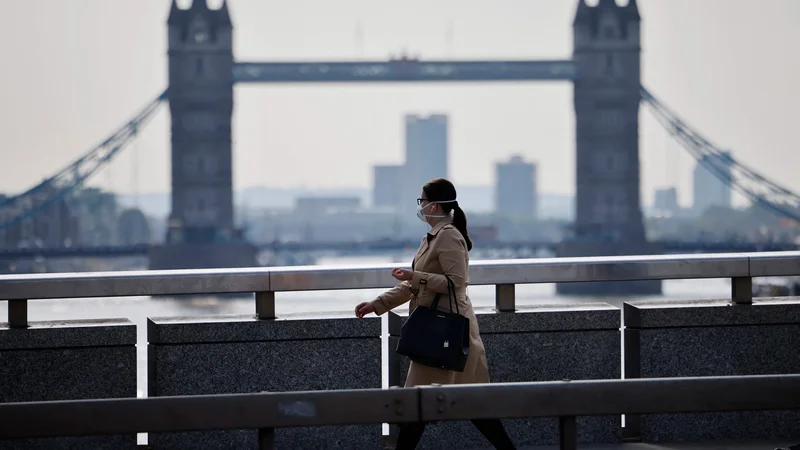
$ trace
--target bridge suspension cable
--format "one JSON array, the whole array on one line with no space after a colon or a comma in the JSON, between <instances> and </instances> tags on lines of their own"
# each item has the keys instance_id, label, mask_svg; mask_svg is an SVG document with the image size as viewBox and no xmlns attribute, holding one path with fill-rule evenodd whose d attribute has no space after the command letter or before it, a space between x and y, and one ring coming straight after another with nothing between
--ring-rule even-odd
<instances>
[{"instance_id":1,"label":"bridge suspension cable","mask_svg":"<svg viewBox=\"0 0 800 450\"><path fill-rule=\"evenodd\" d=\"M153 118L161 103L167 99L167 90L150 103L108 138L73 162L56 173L30 189L20 194L8 198L0 203L0 230L16 225L26 220L34 217L80 186L94 174L107 165L115 156L135 139L139 131Z\"/></svg>"},{"instance_id":2,"label":"bridge suspension cable","mask_svg":"<svg viewBox=\"0 0 800 450\"><path fill-rule=\"evenodd\" d=\"M716 176L719 180L743 194L756 204L771 211L780 217L790 219L800 223L800 196L785 188L769 180L764 176L735 159L728 153L721 150L710 142L657 99L642 86L641 95L645 103L649 105L655 117L677 142L683 147L704 167Z\"/></svg>"},{"instance_id":3,"label":"bridge suspension cable","mask_svg":"<svg viewBox=\"0 0 800 450\"><path fill-rule=\"evenodd\" d=\"M674 139L691 154L701 164L723 182L740 192L757 204L773 212L779 216L800 222L800 196L777 184L722 151L687 124L642 86L641 91L642 100L650 106L655 117ZM160 104L168 98L166 90L107 139L72 163L27 191L0 202L0 230L16 225L35 216L67 195L108 164L116 155L134 140L138 133L156 113Z\"/></svg>"}]
</instances>

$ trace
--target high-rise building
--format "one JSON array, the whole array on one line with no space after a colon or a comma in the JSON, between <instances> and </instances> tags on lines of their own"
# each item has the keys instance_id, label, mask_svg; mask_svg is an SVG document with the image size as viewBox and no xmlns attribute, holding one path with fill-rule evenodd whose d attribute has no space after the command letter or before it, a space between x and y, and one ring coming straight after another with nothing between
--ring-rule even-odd
<instances>
[{"instance_id":1,"label":"high-rise building","mask_svg":"<svg viewBox=\"0 0 800 450\"><path fill-rule=\"evenodd\" d=\"M720 179L731 179L731 174L732 160L730 152L724 152L714 155L704 155L701 160L697 162L694 172L693 182L694 180L693 193L694 200L693 209L696 214L701 214L711 206L728 207L732 207L732 191L730 185ZM713 167L714 171L710 170L706 165Z\"/></svg>"},{"instance_id":2,"label":"high-rise building","mask_svg":"<svg viewBox=\"0 0 800 450\"><path fill-rule=\"evenodd\" d=\"M373 187L372 204L376 207L389 207L397 209L401 206L403 199L402 185L404 177L404 165L375 165L373 168Z\"/></svg>"},{"instance_id":3,"label":"high-rise building","mask_svg":"<svg viewBox=\"0 0 800 450\"><path fill-rule=\"evenodd\" d=\"M513 216L531 218L537 218L537 177L536 164L525 162L521 156L513 156L509 161L496 164L495 199L495 212L505 216Z\"/></svg>"},{"instance_id":4,"label":"high-rise building","mask_svg":"<svg viewBox=\"0 0 800 450\"><path fill-rule=\"evenodd\" d=\"M416 208L415 199L419 197L423 185L432 179L440 177L447 178L448 174L448 119L446 115L440 114L435 114L428 116L406 115L405 120L406 157L404 179L403 200L402 198L403 211L410 211Z\"/></svg>"},{"instance_id":5,"label":"high-rise building","mask_svg":"<svg viewBox=\"0 0 800 450\"><path fill-rule=\"evenodd\" d=\"M656 189L655 194L654 208L661 213L668 213L673 215L677 213L679 209L677 188L673 187Z\"/></svg>"}]
</instances>

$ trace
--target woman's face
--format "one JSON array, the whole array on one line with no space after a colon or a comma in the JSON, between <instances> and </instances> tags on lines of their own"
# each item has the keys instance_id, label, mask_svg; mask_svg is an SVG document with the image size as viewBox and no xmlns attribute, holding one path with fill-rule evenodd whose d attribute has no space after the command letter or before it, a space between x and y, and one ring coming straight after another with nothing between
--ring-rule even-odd
<instances>
[{"instance_id":1,"label":"woman's face","mask_svg":"<svg viewBox=\"0 0 800 450\"><path fill-rule=\"evenodd\" d=\"M424 214L429 215L434 215L436 211L438 211L439 206L435 203L429 201L424 191L422 191L419 198L417 200L418 205L420 205Z\"/></svg>"}]
</instances>

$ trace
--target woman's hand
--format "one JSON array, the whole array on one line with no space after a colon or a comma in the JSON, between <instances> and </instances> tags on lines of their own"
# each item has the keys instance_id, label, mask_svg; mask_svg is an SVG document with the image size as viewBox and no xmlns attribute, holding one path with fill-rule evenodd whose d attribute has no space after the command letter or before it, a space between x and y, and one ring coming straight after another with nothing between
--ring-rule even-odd
<instances>
[{"instance_id":1,"label":"woman's hand","mask_svg":"<svg viewBox=\"0 0 800 450\"><path fill-rule=\"evenodd\" d=\"M362 318L366 315L370 313L374 313L375 309L374 305L370 302L363 302L356 306L355 310L355 314L357 318Z\"/></svg>"},{"instance_id":2,"label":"woman's hand","mask_svg":"<svg viewBox=\"0 0 800 450\"><path fill-rule=\"evenodd\" d=\"M413 275L413 271L404 269L396 268L395 267L392 271L392 276L401 281L406 281L411 280Z\"/></svg>"}]
</instances>

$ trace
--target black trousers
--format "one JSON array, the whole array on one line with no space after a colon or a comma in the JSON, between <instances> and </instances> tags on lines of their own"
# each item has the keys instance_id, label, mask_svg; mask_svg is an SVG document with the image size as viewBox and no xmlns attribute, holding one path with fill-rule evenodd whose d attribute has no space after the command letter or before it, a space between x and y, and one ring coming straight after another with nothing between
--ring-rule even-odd
<instances>
[{"instance_id":1,"label":"black trousers","mask_svg":"<svg viewBox=\"0 0 800 450\"><path fill-rule=\"evenodd\" d=\"M513 443L504 428L502 422L498 419L482 419L471 421L478 429L497 450L515 450ZM396 450L411 450L415 449L423 434L426 424L423 422L417 422L399 425L399 432L397 441Z\"/></svg>"}]
</instances>

